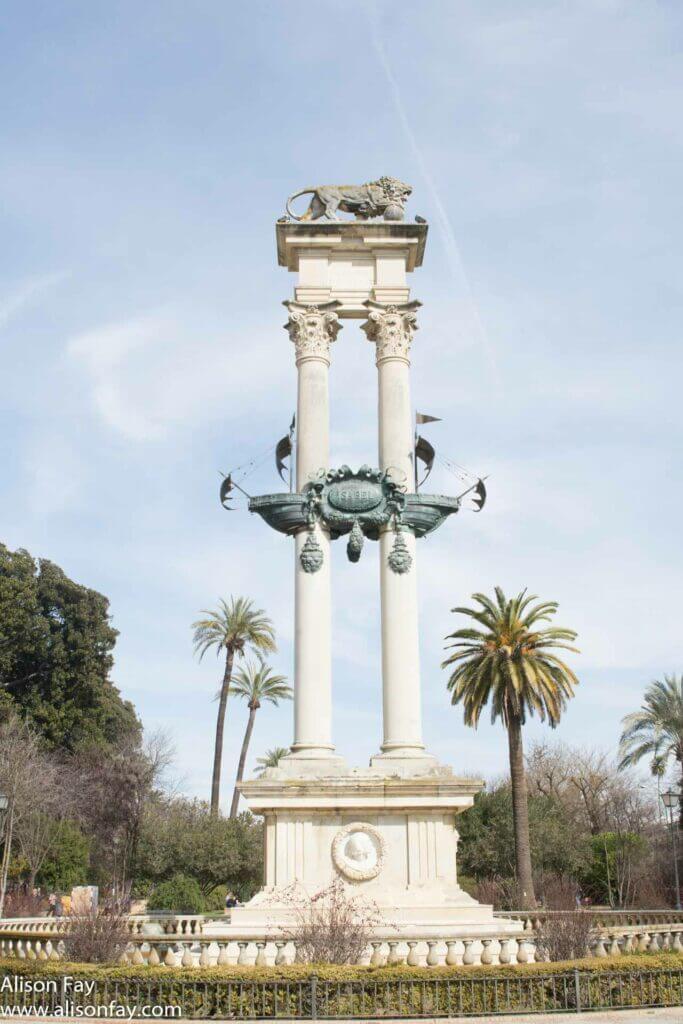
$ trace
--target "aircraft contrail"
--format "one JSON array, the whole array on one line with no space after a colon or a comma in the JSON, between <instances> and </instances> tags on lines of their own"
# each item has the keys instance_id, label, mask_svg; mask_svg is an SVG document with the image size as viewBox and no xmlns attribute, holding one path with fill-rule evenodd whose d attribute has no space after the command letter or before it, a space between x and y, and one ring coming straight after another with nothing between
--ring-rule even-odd
<instances>
[{"instance_id":1,"label":"aircraft contrail","mask_svg":"<svg viewBox=\"0 0 683 1024\"><path fill-rule=\"evenodd\" d=\"M66 272L54 272L54 273L37 276L26 281L10 295L0 301L0 328L4 327L12 318L18 312L42 291L58 283L67 276Z\"/></svg>"},{"instance_id":2,"label":"aircraft contrail","mask_svg":"<svg viewBox=\"0 0 683 1024\"><path fill-rule=\"evenodd\" d=\"M493 350L479 312L450 220L437 187L429 171L407 115L398 83L394 75L383 45L379 32L379 20L376 6L373 2L369 9L369 15L372 42L389 87L395 108L405 134L422 176L429 191L436 211L438 224L443 236L446 253L452 276L459 290L464 296L470 311L472 325L495 377L498 381L498 369Z\"/></svg>"}]
</instances>

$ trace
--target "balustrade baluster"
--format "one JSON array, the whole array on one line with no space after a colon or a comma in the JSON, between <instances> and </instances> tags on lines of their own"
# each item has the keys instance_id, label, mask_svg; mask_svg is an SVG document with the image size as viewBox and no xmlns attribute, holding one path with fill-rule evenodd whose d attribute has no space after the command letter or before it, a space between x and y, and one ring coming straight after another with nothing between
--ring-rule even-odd
<instances>
[{"instance_id":1,"label":"balustrade baluster","mask_svg":"<svg viewBox=\"0 0 683 1024\"><path fill-rule=\"evenodd\" d=\"M436 940L427 940L428 951L426 960L427 966L438 966L440 959L437 949L438 944Z\"/></svg>"},{"instance_id":2,"label":"balustrade baluster","mask_svg":"<svg viewBox=\"0 0 683 1024\"><path fill-rule=\"evenodd\" d=\"M517 960L518 963L525 963L529 961L528 940L523 938L518 939Z\"/></svg>"},{"instance_id":3,"label":"balustrade baluster","mask_svg":"<svg viewBox=\"0 0 683 1024\"><path fill-rule=\"evenodd\" d=\"M173 967L177 966L177 957L172 945L169 944L166 951L163 961L166 966Z\"/></svg>"},{"instance_id":4,"label":"balustrade baluster","mask_svg":"<svg viewBox=\"0 0 683 1024\"><path fill-rule=\"evenodd\" d=\"M395 965L403 963L403 957L398 952L398 941L389 941L388 944L389 950L387 960L387 965Z\"/></svg>"},{"instance_id":5,"label":"balustrade baluster","mask_svg":"<svg viewBox=\"0 0 683 1024\"><path fill-rule=\"evenodd\" d=\"M458 964L457 943L455 940L447 940L446 944L447 948L447 951L445 963L450 966L455 966Z\"/></svg>"},{"instance_id":6,"label":"balustrade baluster","mask_svg":"<svg viewBox=\"0 0 683 1024\"><path fill-rule=\"evenodd\" d=\"M492 940L489 938L484 938L482 942L483 947L480 958L482 964L489 965L493 963L493 952L491 948Z\"/></svg>"}]
</instances>

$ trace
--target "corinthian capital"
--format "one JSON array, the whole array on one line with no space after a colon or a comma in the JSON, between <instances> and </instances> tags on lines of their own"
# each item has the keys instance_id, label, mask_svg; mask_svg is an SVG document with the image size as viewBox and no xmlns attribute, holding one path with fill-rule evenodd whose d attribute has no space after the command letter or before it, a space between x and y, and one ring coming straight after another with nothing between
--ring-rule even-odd
<instances>
[{"instance_id":1,"label":"corinthian capital","mask_svg":"<svg viewBox=\"0 0 683 1024\"><path fill-rule=\"evenodd\" d=\"M417 301L396 305L385 305L369 300L364 303L368 311L368 321L361 326L369 341L376 343L376 365L388 359L399 359L409 363L409 353L413 335L418 328L416 311L422 304Z\"/></svg>"},{"instance_id":2,"label":"corinthian capital","mask_svg":"<svg viewBox=\"0 0 683 1024\"><path fill-rule=\"evenodd\" d=\"M336 310L342 305L337 300L318 305L307 305L293 301L286 301L285 304L289 311L289 318L284 326L296 348L296 363L311 359L324 360L329 366L330 358L330 343L335 341L341 326Z\"/></svg>"}]
</instances>

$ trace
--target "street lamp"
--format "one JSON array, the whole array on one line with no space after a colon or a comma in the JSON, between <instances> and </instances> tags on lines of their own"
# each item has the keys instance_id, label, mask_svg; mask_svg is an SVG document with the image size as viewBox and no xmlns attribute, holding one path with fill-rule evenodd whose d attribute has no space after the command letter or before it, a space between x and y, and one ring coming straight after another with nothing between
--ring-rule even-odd
<instances>
[{"instance_id":1,"label":"street lamp","mask_svg":"<svg viewBox=\"0 0 683 1024\"><path fill-rule=\"evenodd\" d=\"M676 899L676 909L681 910L680 892L678 866L678 857L676 831L674 824L674 808L679 807L681 798L679 793L674 790L669 790L662 794L662 801L669 814L669 820L671 831Z\"/></svg>"},{"instance_id":2,"label":"street lamp","mask_svg":"<svg viewBox=\"0 0 683 1024\"><path fill-rule=\"evenodd\" d=\"M6 827L7 814L9 803L8 797L0 791L0 840L4 841L4 847L2 859L0 866L0 918L3 918L7 881L7 872L9 861L11 836L7 834Z\"/></svg>"}]
</instances>

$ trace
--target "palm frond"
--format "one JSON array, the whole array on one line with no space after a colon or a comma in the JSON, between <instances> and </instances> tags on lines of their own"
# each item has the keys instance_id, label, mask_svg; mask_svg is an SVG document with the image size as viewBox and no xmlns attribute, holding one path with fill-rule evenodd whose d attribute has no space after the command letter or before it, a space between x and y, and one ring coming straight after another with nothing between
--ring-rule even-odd
<instances>
[{"instance_id":1,"label":"palm frond","mask_svg":"<svg viewBox=\"0 0 683 1024\"><path fill-rule=\"evenodd\" d=\"M232 597L228 600L220 599L215 610L204 609L201 613L203 617L193 623L193 641L195 653L200 661L210 649L215 648L217 656L223 651L231 649L238 654L242 654L246 648L256 653L270 653L276 651L275 632L273 623L262 609L255 608L250 598L241 597Z\"/></svg>"},{"instance_id":2,"label":"palm frond","mask_svg":"<svg viewBox=\"0 0 683 1024\"><path fill-rule=\"evenodd\" d=\"M471 595L476 607L458 606L452 611L475 621L480 628L468 626L457 629L446 637L445 649L450 652L441 665L451 670L447 684L453 704L462 704L466 724L476 727L484 707L489 704L492 722L501 717L507 726L511 714L524 721L527 715L536 715L556 726L579 681L572 669L553 652L560 650L579 653L573 643L577 634L573 630L551 625L538 628L538 624L552 621L558 609L557 601L542 601L525 590L509 600L499 586L493 599L482 593Z\"/></svg>"}]
</instances>

